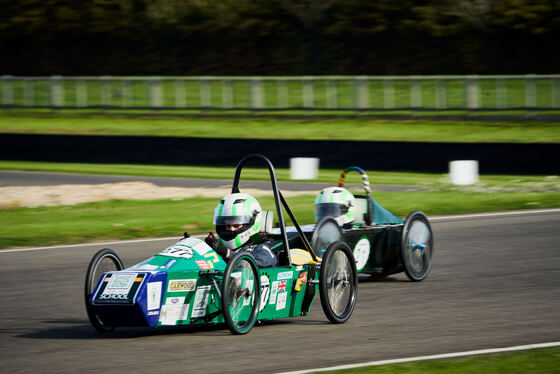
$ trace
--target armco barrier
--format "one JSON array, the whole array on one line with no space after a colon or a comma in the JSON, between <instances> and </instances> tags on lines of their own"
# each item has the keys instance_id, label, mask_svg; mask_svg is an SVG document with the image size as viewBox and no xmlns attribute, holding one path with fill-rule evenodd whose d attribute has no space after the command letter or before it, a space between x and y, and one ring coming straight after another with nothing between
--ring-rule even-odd
<instances>
[{"instance_id":1,"label":"armco barrier","mask_svg":"<svg viewBox=\"0 0 560 374\"><path fill-rule=\"evenodd\" d=\"M288 168L290 157L318 157L322 168L341 168L351 165L358 165L369 170L399 170L424 171L448 173L448 161L470 159L479 161L480 173L560 174L560 168L557 161L560 157L560 147L556 144L519 144L497 143L472 144L466 143L427 143L344 141L312 141L200 138L154 137L133 136L95 136L0 134L0 160L54 161L62 162L155 164L184 165L213 165L234 166L244 156L251 153L261 153L270 158L277 167Z\"/></svg>"}]
</instances>

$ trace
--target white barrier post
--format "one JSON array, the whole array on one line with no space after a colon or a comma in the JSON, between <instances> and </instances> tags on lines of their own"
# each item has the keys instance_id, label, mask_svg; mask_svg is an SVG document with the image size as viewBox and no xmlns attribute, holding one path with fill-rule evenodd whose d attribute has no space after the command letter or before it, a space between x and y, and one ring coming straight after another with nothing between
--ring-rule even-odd
<instances>
[{"instance_id":1,"label":"white barrier post","mask_svg":"<svg viewBox=\"0 0 560 374\"><path fill-rule=\"evenodd\" d=\"M478 171L479 173L478 161L474 160L458 160L449 162L449 170L451 179L451 183L455 185L470 185L478 183Z\"/></svg>"},{"instance_id":2,"label":"white barrier post","mask_svg":"<svg viewBox=\"0 0 560 374\"><path fill-rule=\"evenodd\" d=\"M317 158L305 158L302 157L298 158L290 158L290 178L294 180L309 179L315 179L318 177L319 159Z\"/></svg>"}]
</instances>

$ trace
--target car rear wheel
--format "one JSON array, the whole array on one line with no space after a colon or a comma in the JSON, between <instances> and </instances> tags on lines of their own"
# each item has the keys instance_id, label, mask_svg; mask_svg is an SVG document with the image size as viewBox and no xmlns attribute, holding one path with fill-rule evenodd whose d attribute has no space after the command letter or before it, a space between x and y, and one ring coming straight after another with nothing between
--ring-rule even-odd
<instances>
[{"instance_id":1,"label":"car rear wheel","mask_svg":"<svg viewBox=\"0 0 560 374\"><path fill-rule=\"evenodd\" d=\"M326 250L321 265L320 280L319 284L321 303L325 314L332 323L344 323L349 319L354 309L357 298L357 293L358 279L355 259L349 246L345 243L341 241L337 241L330 244Z\"/></svg>"},{"instance_id":2,"label":"car rear wheel","mask_svg":"<svg viewBox=\"0 0 560 374\"><path fill-rule=\"evenodd\" d=\"M97 252L93 257L88 267L85 282L84 294L86 310L90 321L92 325L97 331L102 332L112 331L116 327L107 326L104 324L94 311L90 301L96 286L105 272L122 270L124 266L119 256L111 249L106 248Z\"/></svg>"},{"instance_id":3,"label":"car rear wheel","mask_svg":"<svg viewBox=\"0 0 560 374\"><path fill-rule=\"evenodd\" d=\"M409 279L413 281L421 281L426 278L431 268L434 248L432 231L427 216L418 210L409 214L404 224L401 248L403 262L406 274Z\"/></svg>"},{"instance_id":4,"label":"car rear wheel","mask_svg":"<svg viewBox=\"0 0 560 374\"><path fill-rule=\"evenodd\" d=\"M254 258L249 253L238 253L232 257L229 261L224 274L221 296L224 318L228 327L232 333L238 335L248 333L256 322L259 309L260 293L260 274Z\"/></svg>"}]
</instances>

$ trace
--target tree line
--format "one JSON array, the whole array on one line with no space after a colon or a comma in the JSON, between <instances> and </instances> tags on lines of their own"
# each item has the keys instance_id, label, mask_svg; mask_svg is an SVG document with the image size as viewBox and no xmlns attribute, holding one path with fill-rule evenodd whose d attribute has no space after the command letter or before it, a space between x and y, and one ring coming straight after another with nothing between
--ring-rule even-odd
<instances>
[{"instance_id":1,"label":"tree line","mask_svg":"<svg viewBox=\"0 0 560 374\"><path fill-rule=\"evenodd\" d=\"M496 74L559 73L560 0L201 0L0 0L0 74L23 75L369 75L457 74Z\"/></svg>"}]
</instances>

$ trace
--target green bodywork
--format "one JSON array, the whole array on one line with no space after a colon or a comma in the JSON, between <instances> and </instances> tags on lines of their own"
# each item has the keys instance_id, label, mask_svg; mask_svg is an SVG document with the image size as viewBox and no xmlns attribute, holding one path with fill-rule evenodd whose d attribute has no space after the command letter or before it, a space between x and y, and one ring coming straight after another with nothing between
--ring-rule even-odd
<instances>
[{"instance_id":1,"label":"green bodywork","mask_svg":"<svg viewBox=\"0 0 560 374\"><path fill-rule=\"evenodd\" d=\"M137 271L163 271L167 273L167 280L163 287L158 326L167 325L186 325L196 323L220 323L225 321L222 312L221 297L223 276L227 264L214 250L198 239L185 239L153 257L126 270ZM313 265L308 264L299 266L266 268L260 268L261 299L258 320L267 320L297 316L307 314L316 294L318 286L308 281L315 278L315 271ZM301 287L296 291L299 282ZM298 278L303 280L298 282Z\"/></svg>"}]
</instances>

